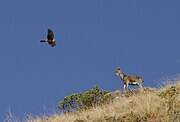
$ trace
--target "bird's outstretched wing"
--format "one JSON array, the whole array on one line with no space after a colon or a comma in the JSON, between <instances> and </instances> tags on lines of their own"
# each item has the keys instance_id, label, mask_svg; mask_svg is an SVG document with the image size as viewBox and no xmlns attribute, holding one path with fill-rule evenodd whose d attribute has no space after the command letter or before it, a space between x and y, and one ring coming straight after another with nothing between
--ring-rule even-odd
<instances>
[{"instance_id":1,"label":"bird's outstretched wing","mask_svg":"<svg viewBox=\"0 0 180 122\"><path fill-rule=\"evenodd\" d=\"M53 40L54 38L54 34L52 30L50 29L48 29L48 33L47 38L49 40Z\"/></svg>"}]
</instances>

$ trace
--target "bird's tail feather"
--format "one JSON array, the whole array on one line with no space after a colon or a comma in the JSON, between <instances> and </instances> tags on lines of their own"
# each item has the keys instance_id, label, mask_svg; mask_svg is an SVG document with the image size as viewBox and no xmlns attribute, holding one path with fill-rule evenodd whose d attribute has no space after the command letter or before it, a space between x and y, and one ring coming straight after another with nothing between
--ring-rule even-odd
<instances>
[{"instance_id":1,"label":"bird's tail feather","mask_svg":"<svg viewBox=\"0 0 180 122\"><path fill-rule=\"evenodd\" d=\"M42 40L39 42L47 42L47 40Z\"/></svg>"}]
</instances>

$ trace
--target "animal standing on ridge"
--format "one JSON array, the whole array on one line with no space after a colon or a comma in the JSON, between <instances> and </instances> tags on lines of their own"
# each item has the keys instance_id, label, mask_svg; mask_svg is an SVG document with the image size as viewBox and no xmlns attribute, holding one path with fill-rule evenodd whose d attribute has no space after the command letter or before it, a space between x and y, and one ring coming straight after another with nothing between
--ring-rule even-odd
<instances>
[{"instance_id":1,"label":"animal standing on ridge","mask_svg":"<svg viewBox=\"0 0 180 122\"><path fill-rule=\"evenodd\" d=\"M52 30L50 29L48 29L48 31L47 40L42 40L39 42L48 42L52 47L56 46L56 40L54 38L54 34Z\"/></svg>"},{"instance_id":2,"label":"animal standing on ridge","mask_svg":"<svg viewBox=\"0 0 180 122\"><path fill-rule=\"evenodd\" d=\"M128 85L138 85L139 89L140 89L144 88L142 87L142 83L144 80L144 79L138 76L132 76L123 74L121 70L120 71L120 67L119 66L116 70L115 76L119 76L118 75L120 76L122 81L123 81L124 85L124 89L127 90L128 90Z\"/></svg>"}]
</instances>

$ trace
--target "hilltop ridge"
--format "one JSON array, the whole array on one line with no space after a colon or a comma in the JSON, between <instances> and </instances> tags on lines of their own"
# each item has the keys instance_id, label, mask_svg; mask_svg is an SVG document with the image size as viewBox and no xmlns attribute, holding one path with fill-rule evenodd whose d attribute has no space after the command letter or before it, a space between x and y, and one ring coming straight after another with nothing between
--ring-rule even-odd
<instances>
[{"instance_id":1,"label":"hilltop ridge","mask_svg":"<svg viewBox=\"0 0 180 122\"><path fill-rule=\"evenodd\" d=\"M49 117L37 117L29 119L27 119L27 122L123 122L130 121L134 122L147 121L165 122L164 121L172 122L176 121L176 122L180 121L180 78L176 78L174 83L166 83L166 85L158 89L150 88L144 88L144 90L143 91L137 90L126 91L120 90L114 92L108 93L115 97L115 99L111 102L107 104L92 107L92 108L64 114L63 115L55 114Z\"/></svg>"},{"instance_id":2,"label":"hilltop ridge","mask_svg":"<svg viewBox=\"0 0 180 122\"><path fill-rule=\"evenodd\" d=\"M144 88L144 90L128 90L130 91L119 90L106 94L107 98L110 95L113 99L113 100L106 103L98 104L100 105L95 105L87 109L82 109L72 112L68 112L63 114L55 113L49 116L29 116L22 121L31 122L141 122L145 121L150 122L180 122L180 77L177 78L173 79L167 79L166 84L160 88L157 89L153 88ZM7 120L7 122L19 122L16 117L10 116Z\"/></svg>"}]
</instances>

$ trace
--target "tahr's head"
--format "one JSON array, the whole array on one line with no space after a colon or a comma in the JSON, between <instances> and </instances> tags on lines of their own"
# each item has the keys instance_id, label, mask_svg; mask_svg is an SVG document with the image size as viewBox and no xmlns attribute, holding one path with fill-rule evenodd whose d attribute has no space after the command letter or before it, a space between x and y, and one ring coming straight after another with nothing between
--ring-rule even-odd
<instances>
[{"instance_id":1,"label":"tahr's head","mask_svg":"<svg viewBox=\"0 0 180 122\"><path fill-rule=\"evenodd\" d=\"M121 71L119 66L116 70L115 75L116 76L120 75Z\"/></svg>"}]
</instances>

